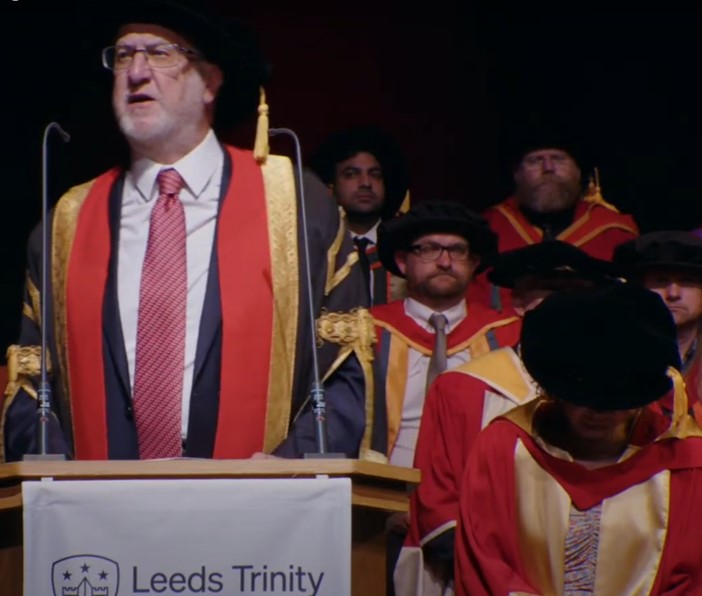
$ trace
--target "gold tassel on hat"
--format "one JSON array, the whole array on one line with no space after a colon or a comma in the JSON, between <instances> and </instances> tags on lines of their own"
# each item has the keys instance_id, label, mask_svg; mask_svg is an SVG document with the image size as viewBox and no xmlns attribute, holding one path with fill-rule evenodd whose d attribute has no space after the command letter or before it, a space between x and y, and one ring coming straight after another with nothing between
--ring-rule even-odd
<instances>
[{"instance_id":1,"label":"gold tassel on hat","mask_svg":"<svg viewBox=\"0 0 702 596\"><path fill-rule=\"evenodd\" d=\"M410 209L410 192L408 189L407 191L397 213L399 214L403 214L407 213Z\"/></svg>"},{"instance_id":2,"label":"gold tassel on hat","mask_svg":"<svg viewBox=\"0 0 702 596\"><path fill-rule=\"evenodd\" d=\"M590 176L587 189L583 198L586 202L600 205L615 212L619 213L618 209L613 205L607 202L602 196L599 178L599 172L597 166L594 169L594 178Z\"/></svg>"},{"instance_id":3,"label":"gold tassel on hat","mask_svg":"<svg viewBox=\"0 0 702 596\"><path fill-rule=\"evenodd\" d=\"M260 96L258 110L258 115L255 140L253 152L255 160L260 164L264 164L269 154L269 107L266 102L265 90L261 86L260 91Z\"/></svg>"}]
</instances>

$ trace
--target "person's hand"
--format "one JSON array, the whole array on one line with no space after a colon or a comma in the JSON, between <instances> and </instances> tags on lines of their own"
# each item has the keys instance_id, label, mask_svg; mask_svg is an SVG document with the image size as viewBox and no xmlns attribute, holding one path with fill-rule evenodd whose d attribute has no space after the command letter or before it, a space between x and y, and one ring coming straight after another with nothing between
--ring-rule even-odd
<instances>
[{"instance_id":1,"label":"person's hand","mask_svg":"<svg viewBox=\"0 0 702 596\"><path fill-rule=\"evenodd\" d=\"M283 458L270 454L269 454L262 452L255 452L251 457L251 459L257 460L272 459L283 459Z\"/></svg>"},{"instance_id":2,"label":"person's hand","mask_svg":"<svg viewBox=\"0 0 702 596\"><path fill-rule=\"evenodd\" d=\"M408 513L404 512L396 512L389 516L386 522L386 530L401 533L405 533L408 531L410 519Z\"/></svg>"}]
</instances>

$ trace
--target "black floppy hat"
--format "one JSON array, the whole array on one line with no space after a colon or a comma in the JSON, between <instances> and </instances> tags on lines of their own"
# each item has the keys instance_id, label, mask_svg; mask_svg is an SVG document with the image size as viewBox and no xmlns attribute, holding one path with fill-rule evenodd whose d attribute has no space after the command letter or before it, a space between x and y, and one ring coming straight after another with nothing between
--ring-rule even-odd
<instances>
[{"instance_id":1,"label":"black floppy hat","mask_svg":"<svg viewBox=\"0 0 702 596\"><path fill-rule=\"evenodd\" d=\"M522 247L497 254L488 264L487 278L492 283L503 288L514 288L520 280L527 278L541 279L586 280L598 285L612 282L616 276L614 267L610 262L592 257L574 245L558 240L551 240Z\"/></svg>"},{"instance_id":2,"label":"black floppy hat","mask_svg":"<svg viewBox=\"0 0 702 596\"><path fill-rule=\"evenodd\" d=\"M384 220L393 216L398 212L407 192L409 180L406 162L398 143L386 132L376 125L359 125L332 133L321 142L309 160L309 166L322 180L326 184L334 183L337 164L360 152L367 152L374 156L382 166L385 188L385 199L381 216Z\"/></svg>"},{"instance_id":3,"label":"black floppy hat","mask_svg":"<svg viewBox=\"0 0 702 596\"><path fill-rule=\"evenodd\" d=\"M416 239L424 234L444 233L455 234L463 237L468 241L471 255L478 255L481 259L481 265L477 268L481 271L483 260L489 260L497 249L497 236L490 228L488 222L482 216L455 202L422 202L407 212L382 222L378 228L378 252L379 258L385 269L404 278L395 261L395 252L399 250L407 250Z\"/></svg>"},{"instance_id":4,"label":"black floppy hat","mask_svg":"<svg viewBox=\"0 0 702 596\"><path fill-rule=\"evenodd\" d=\"M97 29L91 35L99 36L101 45L113 44L121 27L131 23L154 24L176 32L191 43L204 57L207 61L217 65L223 71L223 83L218 96L215 117L216 126L229 126L255 115L261 86L266 83L270 75L270 66L264 58L251 30L243 23L213 10L210 2L198 0L94 0L90 2L78 0L77 5L85 7Z\"/></svg>"},{"instance_id":5,"label":"black floppy hat","mask_svg":"<svg viewBox=\"0 0 702 596\"><path fill-rule=\"evenodd\" d=\"M520 343L522 359L528 372L548 394L567 402L600 410L621 410L642 407L664 396L673 385L666 373L669 366L679 370L681 364L677 345L675 324L667 307L656 293L634 284L622 283L594 289L582 289L551 294L538 306L524 314Z\"/></svg>"},{"instance_id":6,"label":"black floppy hat","mask_svg":"<svg viewBox=\"0 0 702 596\"><path fill-rule=\"evenodd\" d=\"M579 167L582 172L586 172L593 167L592 145L577 122L563 118L547 117L531 115L502 131L502 160L510 170L516 169L525 155L533 151L545 149L560 149L569 154Z\"/></svg>"},{"instance_id":7,"label":"black floppy hat","mask_svg":"<svg viewBox=\"0 0 702 596\"><path fill-rule=\"evenodd\" d=\"M619 269L619 274L624 277L637 278L649 271L670 270L689 273L702 278L702 238L689 231L665 230L648 233L618 245L615 249L613 255L613 261Z\"/></svg>"}]
</instances>

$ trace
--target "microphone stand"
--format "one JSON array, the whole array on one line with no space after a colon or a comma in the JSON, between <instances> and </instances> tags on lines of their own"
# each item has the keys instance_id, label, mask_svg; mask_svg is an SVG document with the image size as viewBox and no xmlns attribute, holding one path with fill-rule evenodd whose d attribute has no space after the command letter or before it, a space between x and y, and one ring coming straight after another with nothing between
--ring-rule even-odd
<instances>
[{"instance_id":1,"label":"microphone stand","mask_svg":"<svg viewBox=\"0 0 702 596\"><path fill-rule=\"evenodd\" d=\"M23 459L28 460L66 460L66 455L49 453L49 424L51 412L51 388L48 380L47 365L47 316L46 295L48 291L48 177L48 138L51 131L56 129L64 142L68 142L70 137L57 122L52 122L45 127L42 146L42 225L41 248L41 289L40 302L41 336L40 359L40 381L37 395L38 399L37 416L37 432L38 454L26 454Z\"/></svg>"},{"instance_id":2,"label":"microphone stand","mask_svg":"<svg viewBox=\"0 0 702 596\"><path fill-rule=\"evenodd\" d=\"M328 446L326 408L326 403L323 386L320 379L316 339L316 331L311 273L310 268L311 264L306 209L306 202L303 181L302 158L300 143L297 134L289 128L269 128L269 136L286 135L293 139L295 147L296 165L295 169L300 198L303 234L304 255L306 274L305 279L307 291L307 307L309 311L309 318L312 346L313 381L310 393L313 407L317 453L304 453L304 458L345 458L344 453L328 453Z\"/></svg>"}]
</instances>

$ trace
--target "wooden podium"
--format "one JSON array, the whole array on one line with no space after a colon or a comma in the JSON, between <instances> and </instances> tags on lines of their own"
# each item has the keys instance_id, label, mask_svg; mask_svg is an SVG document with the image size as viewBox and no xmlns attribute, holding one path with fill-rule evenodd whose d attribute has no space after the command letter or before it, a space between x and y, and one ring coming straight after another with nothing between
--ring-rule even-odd
<instances>
[{"instance_id":1,"label":"wooden podium","mask_svg":"<svg viewBox=\"0 0 702 596\"><path fill-rule=\"evenodd\" d=\"M22 483L48 477L58 481L85 480L162 479L263 478L300 478L322 476L351 478L352 484L352 596L385 596L385 521L389 512L408 511L407 487L419 483L419 470L359 460L332 459L286 460L279 459L261 460L207 460L183 459L157 461L96 461L20 462L0 465L0 592L4 596L22 596L23 562Z\"/></svg>"}]
</instances>

